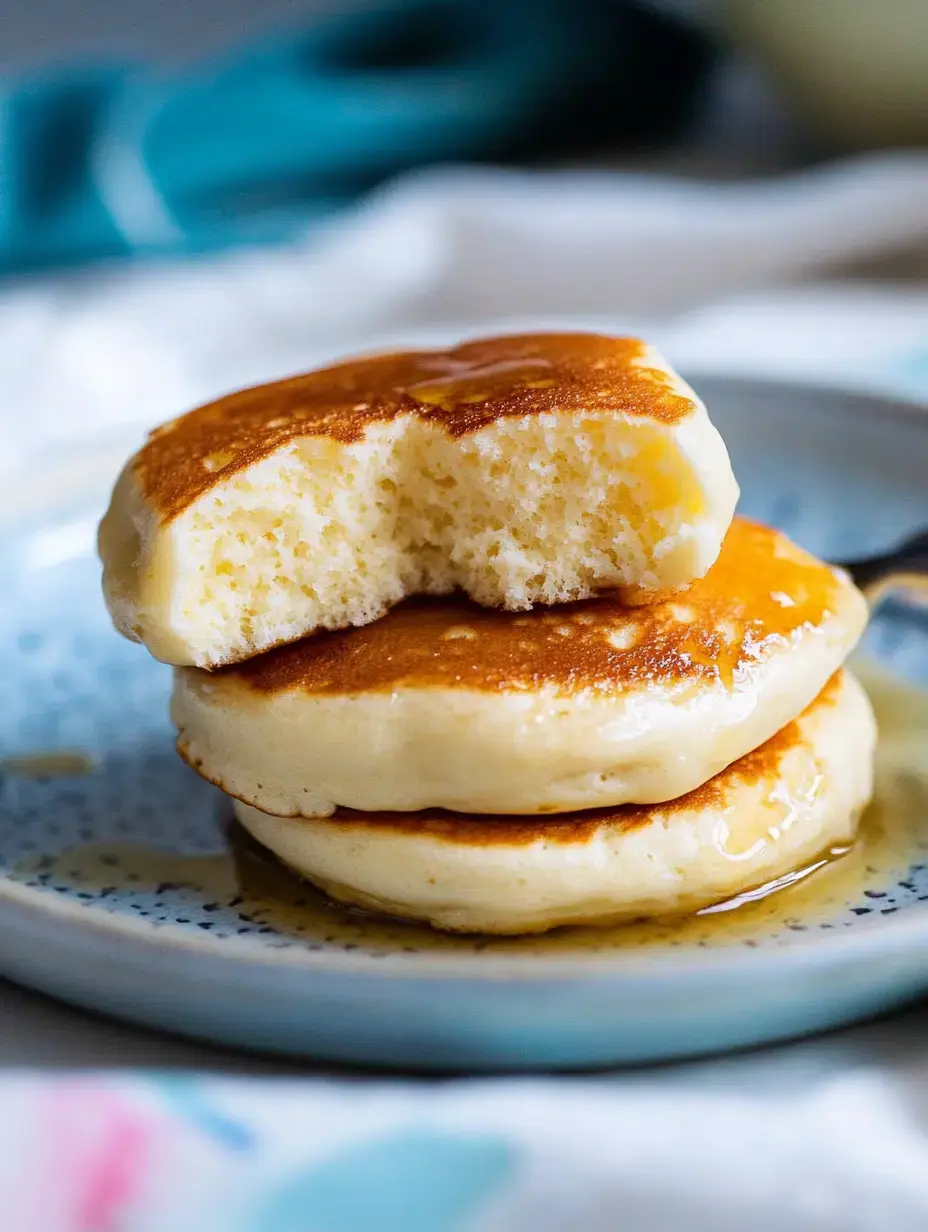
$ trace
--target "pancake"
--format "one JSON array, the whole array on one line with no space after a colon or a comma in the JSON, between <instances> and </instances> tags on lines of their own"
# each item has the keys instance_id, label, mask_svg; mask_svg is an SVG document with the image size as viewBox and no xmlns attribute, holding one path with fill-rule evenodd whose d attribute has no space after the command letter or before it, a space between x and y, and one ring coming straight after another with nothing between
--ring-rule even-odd
<instances>
[{"instance_id":1,"label":"pancake","mask_svg":"<svg viewBox=\"0 0 928 1232\"><path fill-rule=\"evenodd\" d=\"M459 598L406 601L373 626L316 636L211 674L191 667L176 671L172 708L180 752L200 773L252 806L280 815L327 815L339 806L367 810L415 810L437 806L466 813L532 814L667 800L688 792L763 742L802 711L846 658L865 626L867 605L845 574L819 562L778 532L738 517L712 570L676 600L632 609L607 596L523 615L484 609Z\"/></svg>"},{"instance_id":2,"label":"pancake","mask_svg":"<svg viewBox=\"0 0 928 1232\"><path fill-rule=\"evenodd\" d=\"M739 495L725 447L696 394L642 341L580 334L549 334L490 339L448 349L373 356L225 397L161 427L126 465L98 535L106 599L116 627L166 662L210 668L243 659L313 631L365 625L407 595L464 592L482 605L517 610L581 599L605 587L619 587L627 601L646 602L702 576L716 557Z\"/></svg>"},{"instance_id":3,"label":"pancake","mask_svg":"<svg viewBox=\"0 0 928 1232\"><path fill-rule=\"evenodd\" d=\"M849 673L840 672L800 717L763 745L690 794L662 805L601 810L549 819L473 816L437 812L364 814L340 809L332 818L276 818L236 801L235 815L258 841L338 901L456 931L514 934L542 931L564 924L611 924L626 919L694 911L793 872L853 840L860 813L870 797L875 725L866 695Z\"/></svg>"}]
</instances>

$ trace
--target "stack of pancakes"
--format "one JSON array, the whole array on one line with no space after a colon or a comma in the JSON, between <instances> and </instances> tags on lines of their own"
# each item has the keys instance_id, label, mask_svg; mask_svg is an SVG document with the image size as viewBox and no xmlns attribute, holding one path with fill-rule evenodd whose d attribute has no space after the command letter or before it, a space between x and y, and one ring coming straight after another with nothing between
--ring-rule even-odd
<instances>
[{"instance_id":1,"label":"stack of pancakes","mask_svg":"<svg viewBox=\"0 0 928 1232\"><path fill-rule=\"evenodd\" d=\"M177 667L172 708L181 756L231 796L240 823L286 863L341 901L461 931L517 933L699 909L788 874L849 843L870 793L875 724L861 688L843 665L866 623L866 604L849 579L766 527L733 516L738 491L724 445L696 394L646 345L635 340L552 334L489 339L446 350L373 356L225 398L163 426L125 467L100 531L105 593L116 627Z\"/></svg>"}]
</instances>

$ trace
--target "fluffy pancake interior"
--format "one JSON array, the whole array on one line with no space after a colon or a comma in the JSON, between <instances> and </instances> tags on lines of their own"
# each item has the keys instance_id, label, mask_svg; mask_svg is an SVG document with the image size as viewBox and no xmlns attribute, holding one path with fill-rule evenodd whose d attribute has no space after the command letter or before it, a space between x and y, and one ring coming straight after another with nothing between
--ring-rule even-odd
<instances>
[{"instance_id":1,"label":"fluffy pancake interior","mask_svg":"<svg viewBox=\"0 0 928 1232\"><path fill-rule=\"evenodd\" d=\"M444 594L460 587L479 603L516 610L582 598L604 585L624 587L630 599L684 586L711 566L738 498L725 447L694 393L643 344L630 340L542 337L489 342L468 359L450 351L389 373L407 384L377 394L374 375L343 388L334 376L317 389L312 377L236 397L167 425L125 470L100 533L105 592L116 626L168 661L212 667L297 638L310 630L364 625L408 594ZM341 398L341 419L326 400Z\"/></svg>"},{"instance_id":2,"label":"fluffy pancake interior","mask_svg":"<svg viewBox=\"0 0 928 1232\"><path fill-rule=\"evenodd\" d=\"M769 528L735 518L714 568L677 600L629 609L609 596L522 615L485 609L459 598L408 601L365 628L315 636L212 674L191 667L177 671L172 705L180 753L206 777L251 805L281 815L326 815L339 806L376 811L444 807L462 812L545 813L671 799L691 790L764 741L801 712L845 659L865 626L867 605L846 576L812 557Z\"/></svg>"},{"instance_id":3,"label":"fluffy pancake interior","mask_svg":"<svg viewBox=\"0 0 928 1232\"><path fill-rule=\"evenodd\" d=\"M801 716L766 743L687 796L660 806L633 806L556 818L468 817L434 811L411 814L365 814L342 810L329 818L278 818L235 801L235 813L248 830L294 869L345 902L459 931L509 933L541 931L564 924L605 924L636 917L692 911L799 868L831 848L849 843L871 791L875 725L869 704L857 680L845 671L839 672Z\"/></svg>"}]
</instances>

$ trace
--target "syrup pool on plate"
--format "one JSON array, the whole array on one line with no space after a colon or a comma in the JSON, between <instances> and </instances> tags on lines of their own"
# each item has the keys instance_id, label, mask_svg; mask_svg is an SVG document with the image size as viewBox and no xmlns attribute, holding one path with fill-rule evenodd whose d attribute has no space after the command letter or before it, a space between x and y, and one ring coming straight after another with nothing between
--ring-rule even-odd
<instances>
[{"instance_id":1,"label":"syrup pool on plate","mask_svg":"<svg viewBox=\"0 0 928 1232\"><path fill-rule=\"evenodd\" d=\"M259 933L264 939L318 946L397 952L488 950L508 954L543 955L569 951L604 952L654 946L758 945L790 931L830 927L844 916L892 911L890 892L928 862L928 692L910 687L863 662L854 666L874 704L880 732L877 754L875 798L862 820L857 840L846 849L825 852L811 865L688 917L644 921L603 928L566 928L533 937L455 937L420 926L368 915L336 906L282 866L233 823L222 827L215 853L187 854L110 841L90 842L21 862L14 875L19 879L65 885L100 907L110 897L139 916L157 916L161 897L170 893L172 905L189 900L190 918L176 914L176 921L219 933Z\"/></svg>"}]
</instances>

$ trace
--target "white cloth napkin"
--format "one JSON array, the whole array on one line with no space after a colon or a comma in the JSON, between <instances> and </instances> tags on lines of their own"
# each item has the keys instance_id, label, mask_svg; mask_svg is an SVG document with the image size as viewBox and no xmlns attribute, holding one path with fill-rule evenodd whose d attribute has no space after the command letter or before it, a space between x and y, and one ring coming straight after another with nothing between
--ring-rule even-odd
<instances>
[{"instance_id":1,"label":"white cloth napkin","mask_svg":"<svg viewBox=\"0 0 928 1232\"><path fill-rule=\"evenodd\" d=\"M231 388L295 371L336 353L394 342L423 341L514 325L586 320L648 333L679 360L741 369L871 379L902 388L927 385L928 290L905 294L862 288L757 297L756 292L914 246L928 252L928 155L869 156L838 166L748 183L706 184L632 174L540 173L464 170L423 173L401 180L296 247L226 255L183 266L149 267L11 285L0 298L0 369L4 374L0 424L0 474L38 447L71 444L94 433L147 427Z\"/></svg>"},{"instance_id":2,"label":"white cloth napkin","mask_svg":"<svg viewBox=\"0 0 928 1232\"><path fill-rule=\"evenodd\" d=\"M644 332L687 369L766 373L928 394L928 290L838 279L850 263L928 247L928 155L870 157L773 181L712 186L621 174L528 174L466 170L410 176L296 247L219 257L182 267L146 267L8 286L0 297L0 475L5 482L101 435L139 436L146 427L234 386L298 370L332 354L394 341L429 341L506 327L589 323ZM227 1079L168 1081L135 1074L72 1080L39 1073L0 1076L0 1227L9 1232L591 1232L863 1231L928 1229L928 1122L902 1079L925 1065L899 1070L890 1046L859 1069L852 1049L832 1043L699 1067L603 1079L426 1084Z\"/></svg>"}]
</instances>

